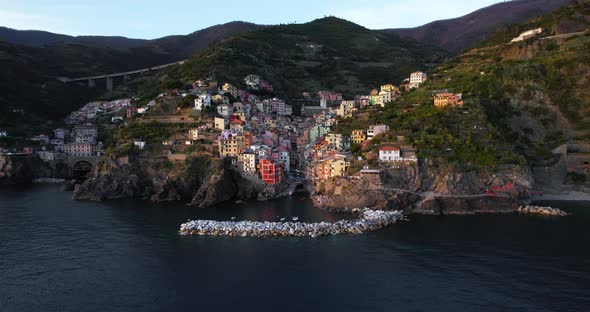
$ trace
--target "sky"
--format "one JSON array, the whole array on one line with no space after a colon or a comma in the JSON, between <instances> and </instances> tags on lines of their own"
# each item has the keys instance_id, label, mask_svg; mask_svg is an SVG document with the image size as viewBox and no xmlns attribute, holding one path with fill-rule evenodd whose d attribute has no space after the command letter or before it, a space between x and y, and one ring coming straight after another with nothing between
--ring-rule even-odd
<instances>
[{"instance_id":1,"label":"sky","mask_svg":"<svg viewBox=\"0 0 590 312\"><path fill-rule=\"evenodd\" d=\"M90 0L0 0L0 26L24 30L36 29L71 35L117 35L135 38L151 39L169 35L185 34L214 25L239 20L261 24L302 23L326 16L335 16L346 19L371 29L414 27L436 20L461 16L478 9L502 1L498 0L367 0L268 0L248 1L228 0L219 1L171 0Z\"/></svg>"}]
</instances>

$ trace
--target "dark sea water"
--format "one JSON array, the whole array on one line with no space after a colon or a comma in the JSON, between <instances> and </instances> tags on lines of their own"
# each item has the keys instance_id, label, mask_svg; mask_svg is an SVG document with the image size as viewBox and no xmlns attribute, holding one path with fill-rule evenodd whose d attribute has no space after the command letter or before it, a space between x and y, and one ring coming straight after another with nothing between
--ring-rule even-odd
<instances>
[{"instance_id":1,"label":"dark sea water","mask_svg":"<svg viewBox=\"0 0 590 312\"><path fill-rule=\"evenodd\" d=\"M204 210L176 205L154 205L148 202L123 201L107 203L83 203L70 200L71 193L60 192L58 186L35 186L25 190L13 189L0 191L0 311L590 311L590 205L586 203L551 203L575 214L564 218L510 215L433 217L429 216L412 216L411 221L396 224L386 229L368 234L317 238L283 238L269 239L206 237L180 237L177 233L179 224L190 218L253 220L276 220L277 216L299 216L302 221L335 220L341 217L327 214L312 207L308 201L295 198L263 203L235 204Z\"/></svg>"}]
</instances>

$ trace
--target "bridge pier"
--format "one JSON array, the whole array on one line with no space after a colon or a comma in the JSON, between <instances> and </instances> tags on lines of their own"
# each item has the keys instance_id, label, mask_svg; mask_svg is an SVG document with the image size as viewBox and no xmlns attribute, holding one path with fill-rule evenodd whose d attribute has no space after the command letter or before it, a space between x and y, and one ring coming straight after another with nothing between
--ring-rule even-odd
<instances>
[{"instance_id":1,"label":"bridge pier","mask_svg":"<svg viewBox=\"0 0 590 312\"><path fill-rule=\"evenodd\" d=\"M93 79L88 79L88 85L90 88L94 88L95 86L95 80Z\"/></svg>"},{"instance_id":2,"label":"bridge pier","mask_svg":"<svg viewBox=\"0 0 590 312\"><path fill-rule=\"evenodd\" d=\"M130 78L129 75L125 75L123 76L124 84L126 85Z\"/></svg>"},{"instance_id":3,"label":"bridge pier","mask_svg":"<svg viewBox=\"0 0 590 312\"><path fill-rule=\"evenodd\" d=\"M106 88L108 91L112 91L113 89L113 78L111 77L106 77Z\"/></svg>"}]
</instances>

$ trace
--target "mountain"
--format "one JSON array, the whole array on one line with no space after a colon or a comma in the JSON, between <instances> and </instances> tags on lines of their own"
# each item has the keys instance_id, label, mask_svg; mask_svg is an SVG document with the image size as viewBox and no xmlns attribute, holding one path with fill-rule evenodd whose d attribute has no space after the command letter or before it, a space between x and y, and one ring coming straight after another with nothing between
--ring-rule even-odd
<instances>
[{"instance_id":1,"label":"mountain","mask_svg":"<svg viewBox=\"0 0 590 312\"><path fill-rule=\"evenodd\" d=\"M295 24L272 26L238 34L211 46L171 73L170 77L183 81L214 76L218 81L229 82L239 85L244 77L249 74L258 74L271 82L279 95L297 99L303 91L313 91L328 89L343 93L349 96L366 92L383 82L399 82L412 71L421 69L425 70L444 59L447 54L440 49L379 31L370 30L348 21L333 17L327 17L303 24Z\"/></svg>"},{"instance_id":2,"label":"mountain","mask_svg":"<svg viewBox=\"0 0 590 312\"><path fill-rule=\"evenodd\" d=\"M137 39L133 39L117 36L72 36L36 30L18 30L5 27L0 27L0 41L33 47L41 47L49 45L66 44L77 44L97 47L122 49L142 46L148 44L150 40Z\"/></svg>"},{"instance_id":3,"label":"mountain","mask_svg":"<svg viewBox=\"0 0 590 312\"><path fill-rule=\"evenodd\" d=\"M17 30L0 26L0 41L20 45L38 48L73 45L78 45L97 48L125 50L130 49L144 49L157 54L167 55L171 58L177 60L188 57L207 47L210 43L219 41L240 32L249 31L262 27L262 26L250 23L237 21L212 26L186 35L181 35L169 36L151 40L135 39L117 36L71 36L43 31L31 30Z\"/></svg>"},{"instance_id":4,"label":"mountain","mask_svg":"<svg viewBox=\"0 0 590 312\"><path fill-rule=\"evenodd\" d=\"M145 45L157 51L161 51L168 54L178 56L182 58L187 58L200 51L208 47L212 43L217 42L230 37L238 33L250 31L258 29L265 26L239 21L235 21L219 25L212 26L192 33L187 35L181 35L169 36L153 40Z\"/></svg>"},{"instance_id":5,"label":"mountain","mask_svg":"<svg viewBox=\"0 0 590 312\"><path fill-rule=\"evenodd\" d=\"M534 17L544 15L569 2L569 0L513 0L515 1L502 2L483 8L461 17L451 19L435 21L415 28L385 29L385 32L397 34L405 38L411 38L421 42L428 43L439 47L456 54L457 53L472 46L479 41L486 39L487 36L497 31L502 27L512 24L516 24L524 22Z\"/></svg>"}]
</instances>

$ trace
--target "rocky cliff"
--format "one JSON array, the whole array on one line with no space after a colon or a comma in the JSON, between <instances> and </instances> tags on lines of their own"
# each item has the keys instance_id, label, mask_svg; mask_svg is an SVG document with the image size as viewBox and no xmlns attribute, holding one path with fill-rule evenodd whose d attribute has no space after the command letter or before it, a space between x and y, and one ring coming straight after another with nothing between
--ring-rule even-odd
<instances>
[{"instance_id":1,"label":"rocky cliff","mask_svg":"<svg viewBox=\"0 0 590 312\"><path fill-rule=\"evenodd\" d=\"M264 185L258 185L244 178L237 172L228 168L224 168L220 174L212 175L207 182L202 185L195 194L190 204L191 206L208 207L225 201L234 200L245 200L257 198L258 194L264 189Z\"/></svg>"},{"instance_id":2,"label":"rocky cliff","mask_svg":"<svg viewBox=\"0 0 590 312\"><path fill-rule=\"evenodd\" d=\"M242 177L238 172L234 170L229 162L221 163L217 160L207 156L200 156L192 159L186 164L172 164L166 161L160 162L148 159L130 158L124 161L113 158L108 158L97 166L89 179L75 188L73 199L80 200L100 201L127 198L142 198L149 199L154 202L177 201L188 201L192 206L206 207L230 200L241 200L254 199L266 191L263 184L253 182Z\"/></svg>"},{"instance_id":3,"label":"rocky cliff","mask_svg":"<svg viewBox=\"0 0 590 312\"><path fill-rule=\"evenodd\" d=\"M16 156L0 155L0 186L31 183L32 180L38 178L69 178L73 171L66 165L58 164L53 167L43 161L37 157L31 156Z\"/></svg>"},{"instance_id":4,"label":"rocky cliff","mask_svg":"<svg viewBox=\"0 0 590 312\"><path fill-rule=\"evenodd\" d=\"M316 206L328 210L337 210L370 207L381 209L402 209L409 213L434 214L464 214L510 212L515 211L520 204L528 201L533 181L530 171L526 168L517 166L507 166L493 170L464 171L454 166L446 165L436 166L424 163L420 165L412 165L399 169L384 169L379 176L368 177L342 178L323 184L316 188L316 192L312 197Z\"/></svg>"},{"instance_id":5,"label":"rocky cliff","mask_svg":"<svg viewBox=\"0 0 590 312\"><path fill-rule=\"evenodd\" d=\"M124 163L112 157L104 160L97 165L91 177L79 185L76 185L72 199L81 200L86 200L97 201L128 198L140 198L145 196L149 193L150 183L138 162Z\"/></svg>"}]
</instances>

